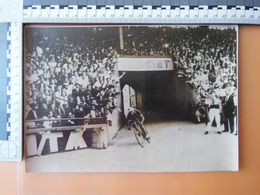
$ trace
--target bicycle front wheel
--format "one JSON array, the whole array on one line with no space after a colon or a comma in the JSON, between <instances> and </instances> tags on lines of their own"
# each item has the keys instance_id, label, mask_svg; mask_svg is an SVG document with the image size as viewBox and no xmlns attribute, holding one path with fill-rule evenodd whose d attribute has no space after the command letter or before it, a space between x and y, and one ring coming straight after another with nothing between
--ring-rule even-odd
<instances>
[{"instance_id":1,"label":"bicycle front wheel","mask_svg":"<svg viewBox=\"0 0 260 195\"><path fill-rule=\"evenodd\" d=\"M134 132L136 139L138 143L141 147L144 147L145 143L145 141L146 141L144 136L142 132L140 132L142 131L136 128L134 128Z\"/></svg>"}]
</instances>

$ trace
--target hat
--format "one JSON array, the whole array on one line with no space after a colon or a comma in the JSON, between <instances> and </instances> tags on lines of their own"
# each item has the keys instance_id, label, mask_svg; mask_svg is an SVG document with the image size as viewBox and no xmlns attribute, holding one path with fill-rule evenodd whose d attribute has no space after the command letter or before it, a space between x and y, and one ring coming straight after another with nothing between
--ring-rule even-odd
<instances>
[{"instance_id":1,"label":"hat","mask_svg":"<svg viewBox=\"0 0 260 195\"><path fill-rule=\"evenodd\" d=\"M28 98L26 101L26 103L30 105L34 103L34 100L32 98Z\"/></svg>"},{"instance_id":2,"label":"hat","mask_svg":"<svg viewBox=\"0 0 260 195\"><path fill-rule=\"evenodd\" d=\"M132 107L131 107L127 110L130 112L136 110Z\"/></svg>"},{"instance_id":3,"label":"hat","mask_svg":"<svg viewBox=\"0 0 260 195\"><path fill-rule=\"evenodd\" d=\"M36 107L38 105L35 103L31 103L30 106L32 108Z\"/></svg>"}]
</instances>

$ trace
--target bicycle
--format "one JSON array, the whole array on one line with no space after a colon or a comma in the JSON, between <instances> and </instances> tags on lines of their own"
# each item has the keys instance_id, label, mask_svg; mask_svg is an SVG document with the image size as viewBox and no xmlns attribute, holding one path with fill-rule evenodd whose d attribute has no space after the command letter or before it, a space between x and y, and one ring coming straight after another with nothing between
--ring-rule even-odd
<instances>
[{"instance_id":1,"label":"bicycle","mask_svg":"<svg viewBox=\"0 0 260 195\"><path fill-rule=\"evenodd\" d=\"M146 142L150 143L150 138L146 136L146 134L143 129L142 125L141 125L139 120L135 120L137 121L129 121L130 125L134 128L134 131L135 137L138 143L141 147L144 147Z\"/></svg>"}]
</instances>

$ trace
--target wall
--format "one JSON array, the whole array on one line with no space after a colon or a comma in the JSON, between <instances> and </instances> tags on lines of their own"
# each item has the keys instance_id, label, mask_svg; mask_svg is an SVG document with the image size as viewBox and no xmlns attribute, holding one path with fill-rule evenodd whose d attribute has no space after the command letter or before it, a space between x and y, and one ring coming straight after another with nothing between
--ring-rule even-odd
<instances>
[{"instance_id":1,"label":"wall","mask_svg":"<svg viewBox=\"0 0 260 195\"><path fill-rule=\"evenodd\" d=\"M191 89L189 85L186 84L187 79L186 78L178 77L175 71L173 73L172 80L171 80L169 85L170 89L169 90L170 94L170 98L169 101L173 108L175 114L175 118L183 120L185 120L189 118L189 112L190 110L189 105L195 105L196 103L196 95L193 89Z\"/></svg>"},{"instance_id":2,"label":"wall","mask_svg":"<svg viewBox=\"0 0 260 195\"><path fill-rule=\"evenodd\" d=\"M259 75L260 71L260 58L259 54L260 48L260 26L246 25L241 25L239 39L239 85L240 89L239 94L239 126L240 130L239 134L240 148L240 172L219 172L197 173L67 173L60 173L56 174L44 173L25 173L25 166L24 162L0 162L0 172L1 194L6 194L11 195L15 194L26 195L67 195L71 194L76 195L123 195L143 195L147 194L152 195L201 195L205 194L218 195L256 195L260 194L260 187L259 183L260 177L260 157L258 148L260 148L260 122L259 118L260 114L260 106L259 102L260 96L260 89L259 87L260 79Z\"/></svg>"}]
</instances>

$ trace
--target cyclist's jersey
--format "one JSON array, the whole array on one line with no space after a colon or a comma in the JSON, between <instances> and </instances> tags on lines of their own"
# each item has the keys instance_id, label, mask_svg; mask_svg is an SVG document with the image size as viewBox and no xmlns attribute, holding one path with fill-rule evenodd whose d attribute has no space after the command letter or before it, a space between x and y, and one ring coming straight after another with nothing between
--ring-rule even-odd
<instances>
[{"instance_id":1,"label":"cyclist's jersey","mask_svg":"<svg viewBox=\"0 0 260 195\"><path fill-rule=\"evenodd\" d=\"M141 124L143 120L143 115L142 114L139 110L135 109L134 111L130 111L127 116L127 121L137 121L138 120Z\"/></svg>"}]
</instances>

